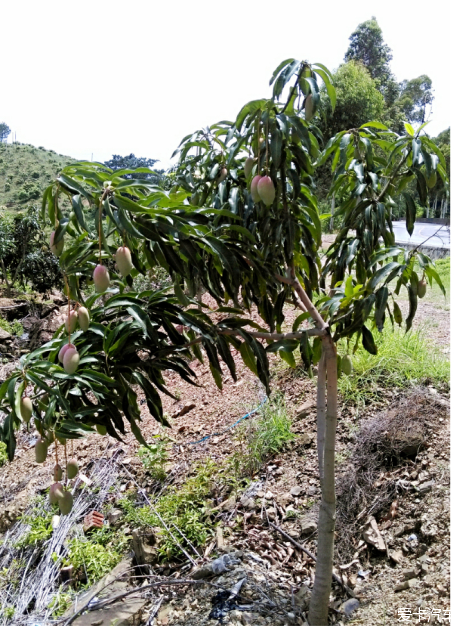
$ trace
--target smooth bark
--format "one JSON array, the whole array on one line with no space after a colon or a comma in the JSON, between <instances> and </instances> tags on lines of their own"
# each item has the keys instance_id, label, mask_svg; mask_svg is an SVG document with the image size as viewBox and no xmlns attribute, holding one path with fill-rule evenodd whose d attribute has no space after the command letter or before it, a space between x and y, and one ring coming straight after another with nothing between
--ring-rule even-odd
<instances>
[{"instance_id":1,"label":"smooth bark","mask_svg":"<svg viewBox=\"0 0 462 629\"><path fill-rule=\"evenodd\" d=\"M327 396L325 430L325 439L323 455L323 469L324 475L321 488L322 492L318 526L318 546L315 577L309 612L309 623L313 626L326 626L328 622L328 607L331 590L334 546L335 520L335 510L336 506L335 493L335 451L337 416L337 356L336 347L330 336L325 336L322 340L326 363L327 385Z\"/></svg>"}]
</instances>

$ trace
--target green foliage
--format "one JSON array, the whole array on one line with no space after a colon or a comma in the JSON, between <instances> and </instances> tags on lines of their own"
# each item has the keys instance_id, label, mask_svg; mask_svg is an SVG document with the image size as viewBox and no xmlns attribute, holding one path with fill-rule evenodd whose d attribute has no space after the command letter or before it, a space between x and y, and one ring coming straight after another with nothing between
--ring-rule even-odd
<instances>
[{"instance_id":1,"label":"green foliage","mask_svg":"<svg viewBox=\"0 0 462 629\"><path fill-rule=\"evenodd\" d=\"M306 369L320 360L320 319L328 325L334 341L355 336L371 354L378 351L371 329L392 318L390 283L408 292L410 311L405 328L410 329L417 306L417 284L422 275L436 282L440 281L431 260L418 252L406 252L394 246L392 212L401 191L406 201L406 227L412 233L417 212L413 196L402 190L415 180L420 204L427 205L429 179L437 173L446 182L444 156L429 138L408 124L404 135L396 135L376 120L338 133L324 144L319 125L327 100L321 98L320 81L324 83L331 109L336 107L336 94L332 74L323 65L288 59L279 65L271 77L272 96L244 104L235 121L223 121L184 137L179 147L175 186L166 191L139 177L146 169L117 172L101 164L84 162L67 166L43 194L42 218L55 228L55 244L65 241L59 267L68 279L70 300L84 304L91 312L91 328L74 332L71 338L81 356L78 371L68 376L56 358L66 334L60 328L52 341L21 359L18 367L0 387L0 410L6 414L0 434L12 459L15 448L15 431L20 427L19 398L27 384L38 395L47 391L51 401L45 413L34 401L33 418L39 432L52 429L61 437L77 438L92 431L95 423L106 426L109 435L120 439L125 431L123 412L136 438L143 444L137 396L140 388L153 418L166 425L159 391L167 393L162 373L172 369L188 382L196 381L190 364L194 356L204 361L204 351L217 387L222 388L224 364L233 378L237 378L232 349L238 351L247 367L259 377L269 395L269 352L277 352L290 364L295 364L293 352L299 349ZM331 164L329 196L336 198L336 216L341 220L338 236L321 261L321 219L314 184L315 169ZM285 303L294 299L294 289L316 304L316 330L308 315L301 315L291 336L264 344L274 332L282 333ZM275 197L268 205L251 196L243 165L249 156L254 160L253 173L271 177ZM174 290L134 292L134 279L161 265L173 280ZM121 240L130 248L134 269L122 279L111 262ZM93 291L92 276L98 260L107 265L112 284L103 300ZM193 297L201 285L218 303L215 309L199 309ZM263 322L261 326L246 318L245 310L256 306ZM71 198L72 213L65 209Z\"/></svg>"},{"instance_id":2,"label":"green foliage","mask_svg":"<svg viewBox=\"0 0 462 629\"><path fill-rule=\"evenodd\" d=\"M24 333L24 329L20 321L14 320L10 322L0 316L0 328L11 334L15 335L19 337Z\"/></svg>"},{"instance_id":3,"label":"green foliage","mask_svg":"<svg viewBox=\"0 0 462 629\"><path fill-rule=\"evenodd\" d=\"M1 122L0 125L0 143L3 143L4 140L6 140L11 131L9 127L5 122Z\"/></svg>"},{"instance_id":4,"label":"green foliage","mask_svg":"<svg viewBox=\"0 0 462 629\"><path fill-rule=\"evenodd\" d=\"M95 583L114 568L119 562L121 558L121 554L114 548L97 543L90 537L76 537L67 542L68 551L67 564L73 566L76 572L81 574L83 579L89 584Z\"/></svg>"},{"instance_id":5,"label":"green foliage","mask_svg":"<svg viewBox=\"0 0 462 629\"><path fill-rule=\"evenodd\" d=\"M372 355L360 347L353 357L353 373L349 376L343 376L339 381L339 391L344 400L352 401L357 405L362 405L378 399L383 399L384 393L417 384L430 384L437 385L447 388L450 374L450 363L426 338L425 327L407 333L393 328L387 323L382 333L374 331L373 336L378 350L377 355ZM338 351L346 351L346 347Z\"/></svg>"},{"instance_id":6,"label":"green foliage","mask_svg":"<svg viewBox=\"0 0 462 629\"><path fill-rule=\"evenodd\" d=\"M43 501L32 508L31 511L20 517L21 522L29 526L29 530L16 542L15 547L18 548L23 548L30 546L40 545L51 537L52 533L51 521L52 515L50 512L44 512Z\"/></svg>"},{"instance_id":7,"label":"green foliage","mask_svg":"<svg viewBox=\"0 0 462 629\"><path fill-rule=\"evenodd\" d=\"M168 460L167 443L165 439L162 439L161 435L154 435L153 437L156 441L148 446L141 446L138 451L138 455L141 459L143 466L153 478L160 481L164 480L166 477L165 465Z\"/></svg>"},{"instance_id":8,"label":"green foliage","mask_svg":"<svg viewBox=\"0 0 462 629\"><path fill-rule=\"evenodd\" d=\"M0 174L0 206L8 204L16 210L20 209L23 204L32 199L38 199L46 188L57 175L62 168L74 161L71 157L56 156L56 160L50 168L48 160L49 154L43 147L36 148L29 145L23 145L19 143L7 144L0 142L0 160L3 160L4 169ZM12 175L16 175L22 171L21 179L13 179Z\"/></svg>"},{"instance_id":9,"label":"green foliage","mask_svg":"<svg viewBox=\"0 0 462 629\"><path fill-rule=\"evenodd\" d=\"M0 467L4 465L8 460L6 444L2 442L0 442Z\"/></svg>"},{"instance_id":10,"label":"green foliage","mask_svg":"<svg viewBox=\"0 0 462 629\"><path fill-rule=\"evenodd\" d=\"M241 445L241 449L232 456L229 462L229 466L235 476L239 478L246 476L251 477L260 470L264 463L275 454L280 451L296 437L291 430L291 422L287 412L283 396L279 394L272 397L270 401L264 404L256 417L251 418L239 425L238 433L236 439Z\"/></svg>"},{"instance_id":11,"label":"green foliage","mask_svg":"<svg viewBox=\"0 0 462 629\"><path fill-rule=\"evenodd\" d=\"M202 548L213 534L213 528L205 501L209 497L213 481L217 478L218 469L215 463L211 461L207 461L198 465L194 470L194 474L188 478L182 486L160 496L154 507L160 518L156 514L151 506L135 507L132 500L126 497L120 500L119 504L124 511L126 521L132 525L139 527L155 528L156 535L159 540L158 552L161 559L169 559L182 555L181 551L163 526L161 519L168 525L172 534L183 547L185 542L177 532L175 526L182 532L192 545L198 548Z\"/></svg>"},{"instance_id":12,"label":"green foliage","mask_svg":"<svg viewBox=\"0 0 462 629\"><path fill-rule=\"evenodd\" d=\"M52 616L55 620L61 617L71 605L73 600L72 590L64 590L62 585L60 586L57 593L53 597L48 605L48 609L52 610Z\"/></svg>"},{"instance_id":13,"label":"green foliage","mask_svg":"<svg viewBox=\"0 0 462 629\"><path fill-rule=\"evenodd\" d=\"M369 121L382 119L385 106L384 97L377 88L376 83L364 65L353 60L340 66L333 76L333 83L335 87L337 96L337 102L334 113L327 104L326 119L322 127L326 137L330 137L343 130L358 127Z\"/></svg>"},{"instance_id":14,"label":"green foliage","mask_svg":"<svg viewBox=\"0 0 462 629\"><path fill-rule=\"evenodd\" d=\"M372 78L378 81L378 85L382 87L385 86L391 75L389 64L393 57L391 50L388 45L384 42L381 28L378 24L376 18L372 17L371 19L361 23L349 38L350 44L345 56L345 62L353 60L363 63L369 72Z\"/></svg>"}]
</instances>

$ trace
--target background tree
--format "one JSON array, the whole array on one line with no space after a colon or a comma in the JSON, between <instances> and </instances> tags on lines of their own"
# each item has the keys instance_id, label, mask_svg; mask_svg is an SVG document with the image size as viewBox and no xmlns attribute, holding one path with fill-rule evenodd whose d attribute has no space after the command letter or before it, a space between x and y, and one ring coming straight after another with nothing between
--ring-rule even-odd
<instances>
[{"instance_id":1,"label":"background tree","mask_svg":"<svg viewBox=\"0 0 462 629\"><path fill-rule=\"evenodd\" d=\"M0 142L2 142L7 139L7 138L11 131L7 124L1 121L0 126Z\"/></svg>"},{"instance_id":2,"label":"background tree","mask_svg":"<svg viewBox=\"0 0 462 629\"><path fill-rule=\"evenodd\" d=\"M124 415L136 437L144 444L135 387L141 387L152 416L165 424L159 390L168 393L161 373L170 368L190 383L195 380L189 362L193 355L202 361L206 358L218 388L222 388L222 360L236 380L232 345L270 393L268 353L276 352L293 367L297 348L308 372L317 364L317 436L321 496L316 573L309 614L310 625L326 625L332 578L335 519L335 447L337 412L337 381L343 366L336 347L342 337L372 353L378 352L370 329L382 330L386 317L398 324L401 314L390 287L392 279L408 291L410 307L405 329L411 327L423 278L441 283L430 259L416 251L406 252L395 246L391 218L395 198L412 178L417 178L422 199L427 199L427 181L436 171L444 180L444 158L438 148L409 125L405 136L398 136L376 121L338 132L320 151L317 109L322 106L318 79L323 78L333 110L337 99L330 72L322 65L289 59L280 64L271 78L272 98L252 101L243 106L235 122L221 122L187 136L180 144L176 186L166 192L136 177L127 179L103 165L74 164L66 168L44 195L43 208L54 228L54 247L67 240L59 261L68 287L69 307L84 304L91 312L91 325L72 333L59 330L52 341L21 359L19 367L0 388L0 408L6 415L1 433L11 459L15 451L15 433L24 419L20 405L26 386L34 390L31 418L45 440L50 432L65 438L79 438L101 424L116 439L125 432ZM333 175L329 193L338 195L341 230L325 257L321 259L321 224L313 182L314 170L331 159ZM132 292L133 278L160 263L174 280L174 290ZM130 249L134 269L122 263L118 274L108 263L122 242ZM208 308L191 297L200 281L218 303L216 308ZM60 367L58 353L66 343L73 342L78 365ZM282 332L286 303L295 303L301 311L289 333ZM416 208L411 196L406 197L408 231L412 233ZM79 283L93 274L99 292L83 294ZM266 326L258 325L244 314L255 305ZM66 217L60 206L62 197L71 197L73 212ZM87 224L83 210L84 200L95 217L95 230ZM50 397L45 411L37 398L46 392ZM110 297L101 305L94 305L103 291Z\"/></svg>"},{"instance_id":3,"label":"background tree","mask_svg":"<svg viewBox=\"0 0 462 629\"><path fill-rule=\"evenodd\" d=\"M45 294L53 288L59 288L62 284L62 274L57 257L51 253L48 242L39 219L39 213L36 207L32 206L14 216L3 217L0 221L0 261L3 279L7 288L6 292L7 296L11 296L11 291L15 283L19 282L24 287L28 283L33 289Z\"/></svg>"},{"instance_id":4,"label":"background tree","mask_svg":"<svg viewBox=\"0 0 462 629\"><path fill-rule=\"evenodd\" d=\"M434 99L431 80L426 74L409 81L405 80L400 85L400 93L398 103L403 111L408 122L421 124L425 122L431 110L431 106Z\"/></svg>"},{"instance_id":5,"label":"background tree","mask_svg":"<svg viewBox=\"0 0 462 629\"><path fill-rule=\"evenodd\" d=\"M137 157L132 153L126 156L113 155L111 160L104 162L104 164L114 171L121 170L137 170L136 176L128 174L122 175L125 179L134 178L148 180L152 183L161 187L170 187L168 184L168 178L165 170L154 170L153 165L160 160L148 158ZM144 169L141 171L138 169Z\"/></svg>"}]
</instances>

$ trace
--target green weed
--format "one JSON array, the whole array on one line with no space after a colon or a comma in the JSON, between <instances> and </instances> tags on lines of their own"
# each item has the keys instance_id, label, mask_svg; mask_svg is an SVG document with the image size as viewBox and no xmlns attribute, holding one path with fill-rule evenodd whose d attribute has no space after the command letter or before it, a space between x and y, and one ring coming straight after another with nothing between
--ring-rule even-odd
<instances>
[{"instance_id":1,"label":"green weed","mask_svg":"<svg viewBox=\"0 0 462 629\"><path fill-rule=\"evenodd\" d=\"M24 333L24 329L22 325L19 321L15 320L10 322L0 317L0 328L13 335L20 336Z\"/></svg>"},{"instance_id":2,"label":"green weed","mask_svg":"<svg viewBox=\"0 0 462 629\"><path fill-rule=\"evenodd\" d=\"M7 463L8 459L7 451L7 447L5 443L4 442L0 442L0 466L2 466Z\"/></svg>"},{"instance_id":3,"label":"green weed","mask_svg":"<svg viewBox=\"0 0 462 629\"><path fill-rule=\"evenodd\" d=\"M353 372L351 376L342 376L339 380L339 391L344 400L353 402L357 405L363 405L370 401L381 399L385 390L401 389L413 384L430 384L447 387L449 383L450 369L449 361L425 338L425 327L404 333L402 329L393 329L388 323L381 334L375 329L373 333L378 350L377 355L371 355L360 346L353 357ZM344 353L347 349L339 342L339 353Z\"/></svg>"},{"instance_id":4,"label":"green weed","mask_svg":"<svg viewBox=\"0 0 462 629\"><path fill-rule=\"evenodd\" d=\"M118 564L121 559L121 553L108 545L106 546L94 542L91 537L75 537L68 542L68 549L67 564L73 566L76 573L81 573L83 578L88 584L92 584L96 582L109 572Z\"/></svg>"},{"instance_id":5,"label":"green weed","mask_svg":"<svg viewBox=\"0 0 462 629\"><path fill-rule=\"evenodd\" d=\"M213 533L213 527L205 501L210 494L213 481L217 477L218 469L216 464L211 461L205 461L196 467L192 476L188 478L182 486L161 496L155 505L156 514L150 505L136 507L131 499L127 497L122 498L119 503L125 513L125 518L128 523L137 527L144 527L155 528L159 541L159 557L169 559L181 555L181 551L163 526L162 520L168 525L172 534L183 547L185 543L173 525L177 526L194 547L199 548L204 546Z\"/></svg>"},{"instance_id":6,"label":"green weed","mask_svg":"<svg viewBox=\"0 0 462 629\"><path fill-rule=\"evenodd\" d=\"M166 477L165 465L168 460L167 443L160 435L155 435L152 437L158 441L148 447L142 445L138 451L138 455L141 459L143 466L153 478L159 481L163 481Z\"/></svg>"},{"instance_id":7,"label":"green weed","mask_svg":"<svg viewBox=\"0 0 462 629\"><path fill-rule=\"evenodd\" d=\"M64 614L71 604L73 599L72 595L72 591L63 591L62 586L60 586L58 592L54 595L52 599L48 605L48 609L52 610L52 616L55 620L60 617Z\"/></svg>"},{"instance_id":8,"label":"green weed","mask_svg":"<svg viewBox=\"0 0 462 629\"><path fill-rule=\"evenodd\" d=\"M229 466L237 478L244 476L253 476L271 456L283 449L286 444L296 438L291 429L291 423L282 394L278 394L264 405L257 416L248 420L239 426L237 438L241 445L240 452L235 453L230 459Z\"/></svg>"}]
</instances>

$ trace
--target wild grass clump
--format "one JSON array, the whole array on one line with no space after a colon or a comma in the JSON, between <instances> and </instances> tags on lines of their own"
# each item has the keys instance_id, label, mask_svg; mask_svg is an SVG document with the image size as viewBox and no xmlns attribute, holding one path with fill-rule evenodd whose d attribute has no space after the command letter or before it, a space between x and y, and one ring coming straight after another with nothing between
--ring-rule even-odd
<instances>
[{"instance_id":1,"label":"wild grass clump","mask_svg":"<svg viewBox=\"0 0 462 629\"><path fill-rule=\"evenodd\" d=\"M153 509L150 505L136 506L132 498L128 497L122 498L119 503L125 513L125 521L131 525L137 527L154 529L159 542L158 551L160 559L170 559L183 554L178 544L184 546L185 542L177 532L178 528L194 547L199 548L203 547L213 534L213 526L206 503L211 493L212 486L218 472L218 466L213 461L205 461L196 467L191 475L181 487L177 487L161 496L155 504ZM164 529L163 521L169 527L170 533Z\"/></svg>"},{"instance_id":2,"label":"wild grass clump","mask_svg":"<svg viewBox=\"0 0 462 629\"><path fill-rule=\"evenodd\" d=\"M377 355L370 354L360 346L353 356L353 373L349 376L344 376L339 379L339 391L344 400L353 402L357 405L364 404L373 400L382 398L384 390L402 389L411 385L426 384L432 384L447 389L449 385L450 367L449 361L441 353L426 337L425 327L410 331L406 334L401 328L393 330L391 325L387 323L382 333L374 331L374 339L378 350ZM339 353L346 351L339 346Z\"/></svg>"},{"instance_id":3,"label":"wild grass clump","mask_svg":"<svg viewBox=\"0 0 462 629\"><path fill-rule=\"evenodd\" d=\"M276 394L273 398L263 405L258 414L241 424L238 429L237 440L240 444L240 450L231 457L229 464L237 477L247 476L251 477L260 470L264 463L272 456L283 449L295 436L291 429L291 421L286 408L283 394Z\"/></svg>"}]
</instances>

